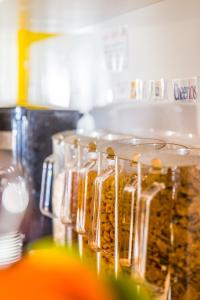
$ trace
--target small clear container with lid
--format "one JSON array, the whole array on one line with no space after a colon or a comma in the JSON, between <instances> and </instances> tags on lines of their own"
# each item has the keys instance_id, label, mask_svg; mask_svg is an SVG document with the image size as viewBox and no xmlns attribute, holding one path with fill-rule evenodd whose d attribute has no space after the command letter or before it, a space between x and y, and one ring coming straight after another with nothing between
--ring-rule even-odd
<instances>
[{"instance_id":1,"label":"small clear container with lid","mask_svg":"<svg viewBox=\"0 0 200 300\"><path fill-rule=\"evenodd\" d=\"M136 231L138 239L135 245L134 260L134 274L144 281L151 287L155 297L162 297L162 299L193 299L191 297L187 298L186 295L187 290L189 275L186 271L191 271L188 263L190 242L188 238L191 227L187 226L190 222L190 212L188 209L191 205L190 200L193 200L186 194L190 192L191 181L186 170L190 172L193 168L192 159L189 154L189 149L168 143L165 148L159 151L147 153L140 158L142 174L140 183L142 187L140 198L138 203ZM195 171L197 161L193 160ZM184 259L184 252L185 254L185 262Z\"/></svg>"}]
</instances>

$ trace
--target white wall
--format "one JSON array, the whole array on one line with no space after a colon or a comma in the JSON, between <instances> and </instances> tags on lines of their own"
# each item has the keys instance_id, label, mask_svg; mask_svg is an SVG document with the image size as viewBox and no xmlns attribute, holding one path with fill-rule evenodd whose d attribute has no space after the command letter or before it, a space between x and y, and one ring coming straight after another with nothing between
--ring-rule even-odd
<instances>
[{"instance_id":1,"label":"white wall","mask_svg":"<svg viewBox=\"0 0 200 300\"><path fill-rule=\"evenodd\" d=\"M17 10L17 3L11 0L7 0L0 3L0 106L10 106L15 105L17 98L17 75L18 65L17 61L18 57L17 46L17 23L18 19Z\"/></svg>"},{"instance_id":2,"label":"white wall","mask_svg":"<svg viewBox=\"0 0 200 300\"><path fill-rule=\"evenodd\" d=\"M69 92L71 106L87 112L92 106L105 104L111 99L111 91L124 99L128 97L130 81L136 78L149 79L163 78L189 77L200 74L200 0L166 0L161 2L120 16L104 23L72 33L62 37L50 41L46 44L41 43L33 48L31 64L32 68L29 91L30 99L33 104L49 104L67 107L69 102ZM12 0L1 5L0 20L0 105L10 105L15 104L17 97L17 8L11 5ZM128 69L120 73L116 73L106 70L102 39L104 32L119 25L128 25L129 39ZM50 69L55 68L54 74L57 79L52 88L52 78ZM44 86L49 86L46 92ZM58 83L59 78L63 79Z\"/></svg>"},{"instance_id":3,"label":"white wall","mask_svg":"<svg viewBox=\"0 0 200 300\"><path fill-rule=\"evenodd\" d=\"M110 102L114 93L114 101L126 101L128 97L130 81L137 78L146 79L157 79L162 77L169 79L180 77L191 77L200 73L200 0L166 0L161 2L120 16L109 21L63 35L58 38L48 40L34 45L31 50L29 95L29 99L32 104L58 106L66 108L70 107L84 111L88 111L94 106L102 106ZM157 133L159 127L161 134L167 130L171 132L178 132L184 135L200 135L200 110L189 107L172 106L168 107L164 106L155 109L146 107L129 110L129 106L116 108L110 107L112 111L105 116L104 111L100 118L103 122L102 126L120 130L120 129L133 128L147 132L148 129ZM4 11L0 11L0 105L14 105L17 98L17 25L17 10L11 14L12 22L6 17L9 10L9 5ZM111 29L128 25L128 66L123 72L112 72L107 70L105 62L103 39L104 34ZM125 113L128 108L129 114ZM154 119L156 114L158 118Z\"/></svg>"},{"instance_id":4,"label":"white wall","mask_svg":"<svg viewBox=\"0 0 200 300\"><path fill-rule=\"evenodd\" d=\"M30 94L30 100L34 103L48 104L68 107L68 90L70 94L70 103L71 107L80 109L82 111L88 111L91 107L104 105L111 101L112 93L114 94L114 101L126 101L130 92L130 81L139 78L146 80L163 78L170 79L180 77L192 77L200 74L200 0L166 0L138 10L133 11L92 27L84 28L58 38L37 44L32 48ZM112 72L107 70L105 62L103 39L105 32L123 25L128 25L128 66L123 72ZM52 87L52 68L55 68L53 77L57 78ZM57 98L53 102L52 98Z\"/></svg>"},{"instance_id":5,"label":"white wall","mask_svg":"<svg viewBox=\"0 0 200 300\"><path fill-rule=\"evenodd\" d=\"M70 103L70 82L71 80L70 75L69 60L71 47L70 44L70 37L67 35L59 37L52 38L35 43L31 46L29 68L30 72L28 97L30 102L35 105L42 105L64 107L69 107Z\"/></svg>"},{"instance_id":6,"label":"white wall","mask_svg":"<svg viewBox=\"0 0 200 300\"><path fill-rule=\"evenodd\" d=\"M13 29L0 28L0 106L15 106L17 98L17 30Z\"/></svg>"},{"instance_id":7,"label":"white wall","mask_svg":"<svg viewBox=\"0 0 200 300\"><path fill-rule=\"evenodd\" d=\"M84 83L82 79L74 75L74 79L72 83L72 97L75 103L80 102L81 107L84 107L83 102L88 103L86 107L91 104L96 105L103 105L107 103L107 97L110 89L112 90L127 89L127 96L122 90L123 98L128 97L130 81L136 78L147 79L158 79L163 77L169 79L180 77L191 77L195 75L200 75L200 0L167 0L127 14L126 14L99 25L83 30L79 37L76 37L73 52L73 62L74 72L80 71L83 77L88 78L91 74L90 83L90 92L84 96L81 92L81 87ZM106 30L127 24L129 35L128 68L120 73L111 72L106 70L102 39ZM88 68L80 65L80 60L88 63Z\"/></svg>"}]
</instances>

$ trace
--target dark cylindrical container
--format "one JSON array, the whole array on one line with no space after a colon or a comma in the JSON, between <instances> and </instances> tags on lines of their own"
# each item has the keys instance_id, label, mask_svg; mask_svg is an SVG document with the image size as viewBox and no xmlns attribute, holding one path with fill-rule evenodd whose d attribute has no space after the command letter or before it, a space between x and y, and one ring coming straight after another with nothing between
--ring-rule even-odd
<instances>
[{"instance_id":1,"label":"dark cylindrical container","mask_svg":"<svg viewBox=\"0 0 200 300\"><path fill-rule=\"evenodd\" d=\"M28 180L30 196L30 205L24 224L24 228L27 241L31 241L37 238L51 233L51 224L49 220L41 216L39 209L40 188L43 162L46 157L52 153L52 149L51 136L57 132L76 129L78 121L81 115L78 111L66 110L43 110L25 109L17 107L12 108L4 108L0 109L0 148L12 150L13 158L22 165Z\"/></svg>"},{"instance_id":2,"label":"dark cylindrical container","mask_svg":"<svg viewBox=\"0 0 200 300\"><path fill-rule=\"evenodd\" d=\"M22 108L16 107L10 107L6 108L0 108L0 149L5 150L10 150L12 154L13 158L13 160L20 162L22 154L21 153L21 125L22 115L24 110Z\"/></svg>"}]
</instances>

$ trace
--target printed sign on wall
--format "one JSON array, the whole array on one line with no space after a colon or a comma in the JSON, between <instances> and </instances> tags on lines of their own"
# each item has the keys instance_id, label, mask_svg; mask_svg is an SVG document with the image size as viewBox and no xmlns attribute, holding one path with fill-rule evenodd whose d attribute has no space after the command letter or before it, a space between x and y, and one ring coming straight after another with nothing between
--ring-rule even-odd
<instances>
[{"instance_id":1,"label":"printed sign on wall","mask_svg":"<svg viewBox=\"0 0 200 300\"><path fill-rule=\"evenodd\" d=\"M126 26L121 26L115 28L106 30L106 31L103 36L103 44L104 54L106 66L109 71L117 72L121 72L128 67L128 27Z\"/></svg>"},{"instance_id":2,"label":"printed sign on wall","mask_svg":"<svg viewBox=\"0 0 200 300\"><path fill-rule=\"evenodd\" d=\"M197 77L193 77L195 78L185 79L177 79L173 80L173 84L174 100L177 101L185 101L194 103L198 102L199 96L199 78Z\"/></svg>"},{"instance_id":3,"label":"printed sign on wall","mask_svg":"<svg viewBox=\"0 0 200 300\"><path fill-rule=\"evenodd\" d=\"M145 97L145 82L142 80L138 79L131 81L131 87L129 99L132 100L143 100Z\"/></svg>"},{"instance_id":4,"label":"printed sign on wall","mask_svg":"<svg viewBox=\"0 0 200 300\"><path fill-rule=\"evenodd\" d=\"M161 80L151 80L149 83L149 98L155 100L161 100L166 98L166 81L163 79L159 79Z\"/></svg>"}]
</instances>

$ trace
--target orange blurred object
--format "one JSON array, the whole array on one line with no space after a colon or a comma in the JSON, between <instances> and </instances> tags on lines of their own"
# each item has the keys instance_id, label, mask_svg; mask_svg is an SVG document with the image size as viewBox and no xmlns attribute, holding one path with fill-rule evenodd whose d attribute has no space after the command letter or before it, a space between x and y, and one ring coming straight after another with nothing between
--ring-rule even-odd
<instances>
[{"instance_id":1,"label":"orange blurred object","mask_svg":"<svg viewBox=\"0 0 200 300\"><path fill-rule=\"evenodd\" d=\"M82 264L72 256L67 256L64 250L54 249L37 250L30 254L17 264L9 269L0 271L0 299L5 300L52 300L112 300L111 296L104 285L103 285L92 271Z\"/></svg>"}]
</instances>

